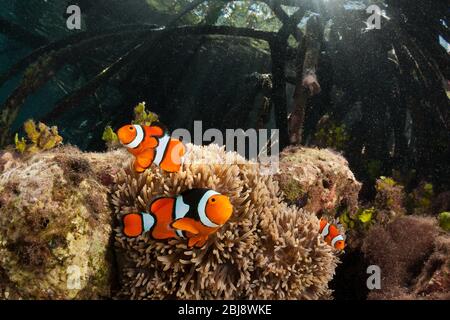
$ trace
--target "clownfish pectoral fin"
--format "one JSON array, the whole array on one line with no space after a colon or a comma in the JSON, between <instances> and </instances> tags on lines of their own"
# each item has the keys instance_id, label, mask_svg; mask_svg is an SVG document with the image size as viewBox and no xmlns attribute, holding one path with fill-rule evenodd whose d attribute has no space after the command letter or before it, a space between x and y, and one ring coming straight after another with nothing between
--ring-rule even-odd
<instances>
[{"instance_id":1,"label":"clownfish pectoral fin","mask_svg":"<svg viewBox=\"0 0 450 320\"><path fill-rule=\"evenodd\" d=\"M162 198L158 198L151 203L150 210L151 212L156 213L160 211L163 208L167 206L172 206L173 204L173 198L167 197L160 197Z\"/></svg>"},{"instance_id":2,"label":"clownfish pectoral fin","mask_svg":"<svg viewBox=\"0 0 450 320\"><path fill-rule=\"evenodd\" d=\"M207 240L208 240L208 237L206 236L202 237L200 237L200 239L195 245L196 248L201 248L205 245Z\"/></svg>"},{"instance_id":3,"label":"clownfish pectoral fin","mask_svg":"<svg viewBox=\"0 0 450 320\"><path fill-rule=\"evenodd\" d=\"M138 159L136 159L133 164L134 170L139 173L140 173L144 172L146 168L141 166L140 165L137 160Z\"/></svg>"},{"instance_id":4,"label":"clownfish pectoral fin","mask_svg":"<svg viewBox=\"0 0 450 320\"><path fill-rule=\"evenodd\" d=\"M154 150L150 149L148 149L144 151L137 156L136 157L136 161L138 166L145 169L149 167L152 163L154 158Z\"/></svg>"},{"instance_id":5,"label":"clownfish pectoral fin","mask_svg":"<svg viewBox=\"0 0 450 320\"><path fill-rule=\"evenodd\" d=\"M205 242L206 241L202 241L202 237L198 236L193 236L195 237L189 238L188 243L188 247L191 248L195 246L195 247L199 248L203 246ZM203 243L201 246L200 243L203 242Z\"/></svg>"},{"instance_id":6,"label":"clownfish pectoral fin","mask_svg":"<svg viewBox=\"0 0 450 320\"><path fill-rule=\"evenodd\" d=\"M171 225L172 228L180 230L189 232L195 235L197 235L199 232L193 223L193 220L189 218L182 218L174 221Z\"/></svg>"}]
</instances>

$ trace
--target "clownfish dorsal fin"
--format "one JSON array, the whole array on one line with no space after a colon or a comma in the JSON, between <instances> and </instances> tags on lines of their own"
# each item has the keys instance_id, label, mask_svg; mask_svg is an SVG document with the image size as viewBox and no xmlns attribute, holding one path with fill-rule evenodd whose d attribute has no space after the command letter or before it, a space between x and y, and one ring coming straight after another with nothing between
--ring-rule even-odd
<instances>
[{"instance_id":1,"label":"clownfish dorsal fin","mask_svg":"<svg viewBox=\"0 0 450 320\"><path fill-rule=\"evenodd\" d=\"M171 225L174 229L176 229L189 232L193 234L198 234L199 232L192 222L193 222L192 219L188 218L182 218L174 221Z\"/></svg>"},{"instance_id":2,"label":"clownfish dorsal fin","mask_svg":"<svg viewBox=\"0 0 450 320\"><path fill-rule=\"evenodd\" d=\"M153 201L150 207L150 211L154 213L158 212L163 207L172 204L173 198L167 197L160 197L162 198L158 198Z\"/></svg>"}]
</instances>

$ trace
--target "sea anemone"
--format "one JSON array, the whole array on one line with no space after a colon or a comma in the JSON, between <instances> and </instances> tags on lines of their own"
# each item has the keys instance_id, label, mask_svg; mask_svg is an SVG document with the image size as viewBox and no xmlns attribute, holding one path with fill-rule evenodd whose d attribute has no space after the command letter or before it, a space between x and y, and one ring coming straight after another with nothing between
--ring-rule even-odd
<instances>
[{"instance_id":1,"label":"sea anemone","mask_svg":"<svg viewBox=\"0 0 450 320\"><path fill-rule=\"evenodd\" d=\"M282 202L277 182L270 176L261 175L258 165L213 144L205 147L189 145L185 163L179 173L165 173L155 166L138 175L131 168L120 171L116 179L116 186L112 196L112 202L119 221L124 214L148 209L152 199L158 196L173 196L190 188L211 188L229 197L234 209L233 216L225 225L209 238L205 246L200 249L189 249L184 241L176 239L161 241L152 240L145 234L136 238L128 238L123 235L120 225L116 228L116 251L119 262L121 289L117 298L148 299L307 299L329 298L331 294L328 284L332 277L338 260L333 251L319 236L319 221L315 215Z\"/></svg>"}]
</instances>

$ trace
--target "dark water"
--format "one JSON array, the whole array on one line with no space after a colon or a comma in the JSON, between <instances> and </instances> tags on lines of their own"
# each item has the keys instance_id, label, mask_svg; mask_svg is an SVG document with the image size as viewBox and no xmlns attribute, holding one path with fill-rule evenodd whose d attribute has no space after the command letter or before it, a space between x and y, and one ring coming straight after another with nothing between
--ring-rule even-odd
<instances>
[{"instance_id":1,"label":"dark water","mask_svg":"<svg viewBox=\"0 0 450 320\"><path fill-rule=\"evenodd\" d=\"M85 150L103 150L102 132L107 125L117 128L133 118L133 106L142 101L171 129L182 128L192 130L194 121L201 120L204 129L280 128L281 146L288 144L287 116L293 111L297 69L304 73L304 54L311 46L307 31L308 21L318 19L319 23L315 70L321 89L321 93L306 99L302 144L333 148L343 152L360 180L371 181L381 175L391 175L393 169L405 175L418 174L417 180L431 181L445 189L449 187L450 111L447 94L449 73L446 13L449 7L440 2L432 5L426 1L377 1L378 11L365 12L371 1L328 1L306 2L303 15L296 18L297 31L289 36L289 29L282 28L284 19L295 16L296 6L282 6L283 14L276 15L265 3L243 1L202 4L178 17L194 1L186 0L168 1L152 0L49 1L39 0L22 1L4 0L0 5L0 72L6 72L23 58L37 50L42 50L6 77L0 88L0 98L4 104L8 97L19 102L14 105L19 114L7 126L11 137L30 118L58 126L66 143L74 144ZM41 77L33 86L22 80L27 70L36 70L31 82ZM33 68L33 63L53 58L54 65ZM253 31L270 33L278 41L268 41ZM177 31L163 33L150 30L166 26ZM81 16L75 11L67 13L67 7L76 4ZM73 94L77 96L60 108L54 109ZM245 37L234 36L245 31ZM379 21L372 19L374 13Z\"/></svg>"},{"instance_id":2,"label":"dark water","mask_svg":"<svg viewBox=\"0 0 450 320\"><path fill-rule=\"evenodd\" d=\"M247 38L208 36L166 35L157 40L142 54L137 56L112 77L103 81L93 93L87 94L48 122L58 124L66 141L90 150L102 149L101 133L107 124L117 126L131 118L133 105L145 100L171 128L192 128L193 120L203 120L204 126L222 130L226 128L251 128L256 126L259 104L255 74L268 74L272 72L270 50L268 43ZM325 28L318 71L322 91L321 95L311 99L306 114L304 143L312 143L318 121L328 113L338 125L344 124L351 136L363 135L364 142L358 141L355 146L343 146L353 156L364 148L381 169L393 167L385 160L393 150L403 161L424 146L415 145L415 130L426 130L427 126L437 129L433 134L444 145L448 130L439 118L446 117L448 106L443 88L428 88L415 97L408 97L407 91L413 91L425 85L401 79L400 64L393 45L398 39L392 35L391 26L371 31L363 30L368 16L363 2L351 1L321 1L310 6L299 26L304 30L307 19L312 15L319 15ZM154 0L102 1L76 1L82 13L80 30L69 30L65 24L71 16L65 12L71 1L17 1L10 0L1 2L1 20L14 25L1 35L0 70L5 71L21 58L42 45L82 32L101 33L103 29L120 32L121 26L153 24L161 26L168 24L190 1L184 0L168 2ZM71 56L71 51L61 58L65 62L56 69L53 77L28 96L12 126L13 133L18 130L27 118L43 119L62 98L82 87L139 42L131 35L124 38L114 38L98 45L92 44ZM223 7L213 15L210 8L204 5L184 17L177 25L213 24L249 28L277 32L282 24L264 4L255 5L241 1ZM413 110L407 110L412 101L441 110L433 119L415 128ZM420 4L408 5L404 0L395 7L381 7L392 22L403 6L413 13L420 9ZM295 75L295 55L296 43L290 37L289 48L285 71L287 77ZM19 84L21 76L20 71L0 88L0 98L4 101ZM442 17L425 5L420 12L435 23ZM288 82L286 90L287 112L291 109L293 85ZM446 50L439 43L447 45L437 33L433 34L435 50ZM274 126L275 117L273 108L262 124L267 127ZM405 26L405 42L413 41L422 45ZM428 89L439 91L441 96L432 101L427 93ZM424 70L410 70L410 75L424 81L418 73ZM292 14L296 7L283 7L288 14ZM430 80L429 86L441 85ZM429 37L423 29L423 38ZM416 117L425 117L425 112Z\"/></svg>"}]
</instances>

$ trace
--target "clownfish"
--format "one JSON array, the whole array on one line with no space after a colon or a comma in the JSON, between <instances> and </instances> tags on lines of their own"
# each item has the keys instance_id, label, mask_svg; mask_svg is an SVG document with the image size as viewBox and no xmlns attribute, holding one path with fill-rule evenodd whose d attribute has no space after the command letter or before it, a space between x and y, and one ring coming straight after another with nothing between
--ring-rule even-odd
<instances>
[{"instance_id":1,"label":"clownfish","mask_svg":"<svg viewBox=\"0 0 450 320\"><path fill-rule=\"evenodd\" d=\"M326 219L322 218L320 220L320 227L319 231L327 244L331 245L333 247L338 250L343 250L345 247L345 240L339 229L336 225L332 224L329 223Z\"/></svg>"},{"instance_id":2,"label":"clownfish","mask_svg":"<svg viewBox=\"0 0 450 320\"><path fill-rule=\"evenodd\" d=\"M185 148L183 143L177 139L171 138L164 128L159 125L155 125L149 126L132 124L126 125L120 128L117 133L119 139L122 145L126 147L128 151L135 156L134 169L138 172L143 172L154 163L159 166L162 170L169 172L178 172L181 166L182 158L185 153Z\"/></svg>"},{"instance_id":3,"label":"clownfish","mask_svg":"<svg viewBox=\"0 0 450 320\"><path fill-rule=\"evenodd\" d=\"M210 189L193 189L185 191L176 197L163 197L153 200L150 205L149 212L133 213L127 214L122 217L123 232L126 237L136 237L148 232L151 238L157 240L161 240L173 238L184 239L188 239L188 247L195 247L200 248L206 243L208 236L217 231L222 225L226 223L231 216L233 211L232 205L228 197Z\"/></svg>"}]
</instances>

